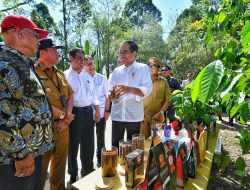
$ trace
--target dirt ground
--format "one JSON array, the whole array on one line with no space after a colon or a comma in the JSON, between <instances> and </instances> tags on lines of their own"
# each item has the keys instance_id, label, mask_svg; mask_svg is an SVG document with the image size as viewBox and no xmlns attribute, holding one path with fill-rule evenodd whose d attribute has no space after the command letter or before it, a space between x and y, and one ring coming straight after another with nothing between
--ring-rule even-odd
<instances>
[{"instance_id":1,"label":"dirt ground","mask_svg":"<svg viewBox=\"0 0 250 190\"><path fill-rule=\"evenodd\" d=\"M248 168L248 175L245 177L240 177L235 174L234 175L235 167L235 162L237 158L241 155L242 155L241 151L241 148L239 144L239 140L235 138L237 132L244 127L240 125L236 123L235 122L234 126L229 126L227 120L228 122L228 118L223 118L223 124L221 128L220 129L220 135L222 139L222 154L230 156L231 161L229 165L223 173L220 173L216 163L214 161L212 167L209 184L208 186L208 190L250 190L250 154L243 155L243 157L245 160L246 164Z\"/></svg>"}]
</instances>

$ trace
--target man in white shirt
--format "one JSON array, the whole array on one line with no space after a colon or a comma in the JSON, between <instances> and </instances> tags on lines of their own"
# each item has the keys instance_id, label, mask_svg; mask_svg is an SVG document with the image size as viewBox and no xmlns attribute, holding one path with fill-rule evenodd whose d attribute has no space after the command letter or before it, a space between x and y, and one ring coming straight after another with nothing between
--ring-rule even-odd
<instances>
[{"instance_id":1,"label":"man in white shirt","mask_svg":"<svg viewBox=\"0 0 250 190\"><path fill-rule=\"evenodd\" d=\"M124 41L120 47L120 58L123 64L115 69L110 78L109 81L111 93L109 94L109 98L112 102L111 114L112 124L112 146L119 147L119 141L124 138L124 133L126 128L127 135L127 139L131 139L133 134L138 134L140 130L141 121L143 121L144 115L143 99L148 96L149 96L152 90L152 82L148 65L136 62L136 60L138 49L138 45L133 41Z\"/></svg>"},{"instance_id":2,"label":"man in white shirt","mask_svg":"<svg viewBox=\"0 0 250 190\"><path fill-rule=\"evenodd\" d=\"M101 165L101 149L106 146L105 145L105 134L106 122L109 116L109 112L110 102L108 98L106 96L108 92L108 81L106 77L96 72L96 69L92 59L90 58L89 58L84 66L84 70L89 73L92 77L94 82L97 95L99 103L100 115L100 122L96 122L96 130L97 148L96 152L97 160L97 166L100 167Z\"/></svg>"},{"instance_id":3,"label":"man in white shirt","mask_svg":"<svg viewBox=\"0 0 250 190\"><path fill-rule=\"evenodd\" d=\"M65 75L73 91L73 95L74 105L72 113L75 115L74 123L73 121L70 125L69 132L69 142L68 165L68 172L70 175L70 183L74 183L76 180L78 175L77 156L79 145L80 142L80 155L82 167L81 172L82 177L88 174L93 171L94 141L94 124L95 122L93 118L93 106L95 109L95 119L98 123L100 119L100 115L96 93L93 81L91 76L86 72L83 69L84 64L86 63L85 54L81 49L73 48L69 54L71 62L71 65L69 69L65 71Z\"/></svg>"}]
</instances>

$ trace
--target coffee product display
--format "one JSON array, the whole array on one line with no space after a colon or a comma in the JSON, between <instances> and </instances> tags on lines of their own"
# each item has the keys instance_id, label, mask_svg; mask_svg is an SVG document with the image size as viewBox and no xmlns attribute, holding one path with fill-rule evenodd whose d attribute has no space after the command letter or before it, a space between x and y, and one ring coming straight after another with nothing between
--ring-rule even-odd
<instances>
[{"instance_id":1,"label":"coffee product display","mask_svg":"<svg viewBox=\"0 0 250 190\"><path fill-rule=\"evenodd\" d=\"M119 163L120 165L124 165L125 163L125 156L131 152L133 151L133 146L131 140L120 140L119 143Z\"/></svg>"},{"instance_id":2,"label":"coffee product display","mask_svg":"<svg viewBox=\"0 0 250 190\"><path fill-rule=\"evenodd\" d=\"M105 177L112 177L116 175L117 173L117 169L118 155L118 151L116 147L112 147L109 151L105 146L102 150L102 155L101 153L102 159L101 158L102 162L101 161L102 168L102 176Z\"/></svg>"}]
</instances>

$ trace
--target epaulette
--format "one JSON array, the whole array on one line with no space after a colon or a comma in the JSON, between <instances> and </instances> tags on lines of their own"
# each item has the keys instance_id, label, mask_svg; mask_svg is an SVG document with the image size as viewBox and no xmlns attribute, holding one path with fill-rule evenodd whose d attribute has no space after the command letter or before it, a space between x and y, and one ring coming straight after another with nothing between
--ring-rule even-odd
<instances>
[{"instance_id":1,"label":"epaulette","mask_svg":"<svg viewBox=\"0 0 250 190\"><path fill-rule=\"evenodd\" d=\"M167 82L167 79L163 78L165 77L159 76L157 77L160 79L162 79Z\"/></svg>"}]
</instances>

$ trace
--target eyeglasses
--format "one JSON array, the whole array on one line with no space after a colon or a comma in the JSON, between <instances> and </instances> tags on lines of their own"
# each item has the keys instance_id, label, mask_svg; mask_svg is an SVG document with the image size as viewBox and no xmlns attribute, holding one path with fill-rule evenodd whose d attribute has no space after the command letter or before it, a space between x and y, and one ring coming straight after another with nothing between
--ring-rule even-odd
<instances>
[{"instance_id":1,"label":"eyeglasses","mask_svg":"<svg viewBox=\"0 0 250 190\"><path fill-rule=\"evenodd\" d=\"M23 28L21 29L31 34L37 39L39 39L39 34L33 30L25 29L27 28Z\"/></svg>"},{"instance_id":2,"label":"eyeglasses","mask_svg":"<svg viewBox=\"0 0 250 190\"><path fill-rule=\"evenodd\" d=\"M161 71L169 71L169 69L164 69Z\"/></svg>"},{"instance_id":3,"label":"eyeglasses","mask_svg":"<svg viewBox=\"0 0 250 190\"><path fill-rule=\"evenodd\" d=\"M160 66L156 64L147 64L149 67L153 69L160 68Z\"/></svg>"}]
</instances>

